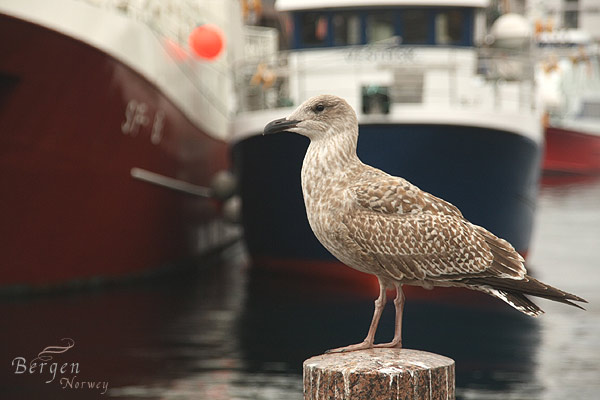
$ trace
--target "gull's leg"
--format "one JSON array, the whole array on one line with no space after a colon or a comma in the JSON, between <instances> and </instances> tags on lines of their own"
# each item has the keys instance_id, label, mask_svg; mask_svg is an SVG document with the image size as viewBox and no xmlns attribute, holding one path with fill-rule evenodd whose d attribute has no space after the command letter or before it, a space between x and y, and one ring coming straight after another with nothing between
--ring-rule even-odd
<instances>
[{"instance_id":1,"label":"gull's leg","mask_svg":"<svg viewBox=\"0 0 600 400\"><path fill-rule=\"evenodd\" d=\"M363 342L356 344L338 348L327 350L326 353L331 353L346 352L365 349L372 348L377 327L382 313L386 303L386 285L378 278L380 289L379 297L375 301L375 307L371 324L367 336Z\"/></svg>"},{"instance_id":2,"label":"gull's leg","mask_svg":"<svg viewBox=\"0 0 600 400\"><path fill-rule=\"evenodd\" d=\"M391 342L374 345L374 347L379 348L402 348L402 320L405 297L402 290L402 284L395 284L397 294L394 303L396 313L395 320L395 332L393 340Z\"/></svg>"}]
</instances>

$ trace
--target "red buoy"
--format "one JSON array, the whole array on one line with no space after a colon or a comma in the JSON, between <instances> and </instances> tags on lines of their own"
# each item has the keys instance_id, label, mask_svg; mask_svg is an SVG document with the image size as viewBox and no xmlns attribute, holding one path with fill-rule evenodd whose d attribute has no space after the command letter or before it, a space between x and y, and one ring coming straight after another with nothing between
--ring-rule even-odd
<instances>
[{"instance_id":1,"label":"red buoy","mask_svg":"<svg viewBox=\"0 0 600 400\"><path fill-rule=\"evenodd\" d=\"M198 57L209 60L212 60L218 57L224 48L224 35L221 29L217 26L213 24L204 24L195 28L189 35L189 45L192 50Z\"/></svg>"}]
</instances>

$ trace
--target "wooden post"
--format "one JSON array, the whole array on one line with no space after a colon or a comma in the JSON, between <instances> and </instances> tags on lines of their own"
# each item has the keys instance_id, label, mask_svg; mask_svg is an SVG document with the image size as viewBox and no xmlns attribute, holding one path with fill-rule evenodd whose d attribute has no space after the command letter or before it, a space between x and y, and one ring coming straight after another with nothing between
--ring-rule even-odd
<instances>
[{"instance_id":1,"label":"wooden post","mask_svg":"<svg viewBox=\"0 0 600 400\"><path fill-rule=\"evenodd\" d=\"M375 400L391 399L395 400L406 399L414 400L421 399L455 399L455 384L454 361L450 358L427 352L405 349L370 349L345 353L328 354L312 357L303 363L304 400L360 400L364 399Z\"/></svg>"}]
</instances>

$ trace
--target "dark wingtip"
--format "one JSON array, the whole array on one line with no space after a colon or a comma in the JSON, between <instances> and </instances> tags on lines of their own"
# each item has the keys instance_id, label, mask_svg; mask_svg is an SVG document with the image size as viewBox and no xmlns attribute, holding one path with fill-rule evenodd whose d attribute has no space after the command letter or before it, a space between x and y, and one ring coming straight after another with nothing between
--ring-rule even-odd
<instances>
[{"instance_id":1,"label":"dark wingtip","mask_svg":"<svg viewBox=\"0 0 600 400\"><path fill-rule=\"evenodd\" d=\"M559 290L563 295L563 298L567 301L569 300L584 303L588 303L588 301L583 298L580 297L571 293L565 292L558 289L555 290ZM571 302L567 303L583 309L585 309L576 304Z\"/></svg>"},{"instance_id":2,"label":"dark wingtip","mask_svg":"<svg viewBox=\"0 0 600 400\"><path fill-rule=\"evenodd\" d=\"M582 310L587 311L586 308L582 307L582 306L571 301L565 299L564 301L561 301L565 304L567 304L578 308ZM582 299L576 301L580 301L585 303L589 303L588 302Z\"/></svg>"},{"instance_id":3,"label":"dark wingtip","mask_svg":"<svg viewBox=\"0 0 600 400\"><path fill-rule=\"evenodd\" d=\"M590 303L585 299L575 295L572 296L575 298L569 298L569 300L572 300L584 303Z\"/></svg>"}]
</instances>

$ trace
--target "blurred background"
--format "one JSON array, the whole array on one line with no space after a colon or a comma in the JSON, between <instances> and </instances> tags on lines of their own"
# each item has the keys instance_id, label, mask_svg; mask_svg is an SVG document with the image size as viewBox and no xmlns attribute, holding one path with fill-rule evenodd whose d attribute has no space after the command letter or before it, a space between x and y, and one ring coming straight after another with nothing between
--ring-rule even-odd
<instances>
[{"instance_id":1,"label":"blurred background","mask_svg":"<svg viewBox=\"0 0 600 400\"><path fill-rule=\"evenodd\" d=\"M600 225L600 9L593 0L513 1L461 0L452 1L284 0L1 0L0 9L0 51L0 213L0 266L1 352L0 397L8 399L55 398L206 399L302 399L302 361L327 349L361 341L366 334L378 289L376 279L339 264L314 238L306 219L300 186L300 169L308 140L288 133L264 137L261 129L271 120L285 116L309 96L328 92L346 98L358 114L360 129L358 156L365 162L402 177L458 206L467 218L511 242L526 259L528 269L536 278L587 299L587 312L536 298L546 314L532 319L489 297L466 290L406 288L403 346L442 354L456 360L457 399L590 399L600 390L600 309L598 305ZM375 341L389 341L393 334L393 306L387 306Z\"/></svg>"}]
</instances>

